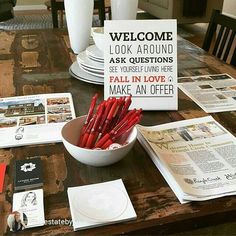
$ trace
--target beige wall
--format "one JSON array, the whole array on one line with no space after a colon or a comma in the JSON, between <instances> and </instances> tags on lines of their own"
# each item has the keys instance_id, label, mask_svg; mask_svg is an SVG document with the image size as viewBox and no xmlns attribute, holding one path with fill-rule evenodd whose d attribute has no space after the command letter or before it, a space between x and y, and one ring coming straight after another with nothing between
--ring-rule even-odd
<instances>
[{"instance_id":1,"label":"beige wall","mask_svg":"<svg viewBox=\"0 0 236 236\"><path fill-rule=\"evenodd\" d=\"M236 0L224 0L223 11L223 12L236 16Z\"/></svg>"},{"instance_id":2,"label":"beige wall","mask_svg":"<svg viewBox=\"0 0 236 236\"><path fill-rule=\"evenodd\" d=\"M47 0L17 0L17 6L24 5L44 5L44 2Z\"/></svg>"}]
</instances>

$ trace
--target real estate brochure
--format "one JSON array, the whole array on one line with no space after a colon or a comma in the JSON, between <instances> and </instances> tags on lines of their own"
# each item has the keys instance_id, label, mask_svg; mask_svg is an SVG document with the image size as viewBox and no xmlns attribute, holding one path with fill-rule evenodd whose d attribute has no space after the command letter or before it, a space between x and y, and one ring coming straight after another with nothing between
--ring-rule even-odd
<instances>
[{"instance_id":1,"label":"real estate brochure","mask_svg":"<svg viewBox=\"0 0 236 236\"><path fill-rule=\"evenodd\" d=\"M65 123L74 118L75 118L75 113L71 93L55 93L53 94L46 94L23 96L3 98L0 99L0 148L12 147L17 146L36 144L55 142L61 142L61 129Z\"/></svg>"},{"instance_id":2,"label":"real estate brochure","mask_svg":"<svg viewBox=\"0 0 236 236\"><path fill-rule=\"evenodd\" d=\"M136 219L136 214L126 190L122 180L118 178L118 180L101 183L75 187L68 188L68 195L74 230L80 230L88 228L96 227L104 225L118 223L118 222Z\"/></svg>"},{"instance_id":3,"label":"real estate brochure","mask_svg":"<svg viewBox=\"0 0 236 236\"><path fill-rule=\"evenodd\" d=\"M139 125L137 127L139 132L138 139L147 151L154 163L162 174L174 192L181 203L192 201L200 201L236 194L236 164L235 160L236 146L236 138L210 116L206 117L181 121L160 125L147 127Z\"/></svg>"},{"instance_id":4,"label":"real estate brochure","mask_svg":"<svg viewBox=\"0 0 236 236\"><path fill-rule=\"evenodd\" d=\"M179 88L191 98L195 102L207 113L230 111L236 110L236 80L227 74L217 74L213 75L206 75L183 77L178 78Z\"/></svg>"}]
</instances>

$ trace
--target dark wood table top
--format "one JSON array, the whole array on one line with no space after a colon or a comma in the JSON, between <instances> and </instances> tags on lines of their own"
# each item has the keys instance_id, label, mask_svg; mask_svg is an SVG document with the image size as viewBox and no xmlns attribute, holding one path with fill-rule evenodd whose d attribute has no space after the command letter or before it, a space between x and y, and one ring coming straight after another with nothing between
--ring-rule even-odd
<instances>
[{"instance_id":1,"label":"dark wood table top","mask_svg":"<svg viewBox=\"0 0 236 236\"><path fill-rule=\"evenodd\" d=\"M71 219L67 194L67 187L103 182L122 178L137 214L137 220L80 231L78 234L85 235L103 234L107 235L116 234L160 234L181 231L205 225L222 223L235 219L236 213L236 200L235 196L200 202L193 202L181 205L141 145L137 141L133 149L123 160L111 166L101 168L89 167L74 160L65 149L62 143L21 147L6 149L0 149L0 161L8 164L5 178L4 191L0 196L0 235L9 233L6 220L12 206L14 161L32 156L40 156L43 162L45 214L45 219ZM72 94L77 117L87 113L91 97L97 92L101 100L103 96L103 86L88 84L71 77L67 71L75 58L70 48L67 33L59 30L33 30L31 31L0 32L0 97L26 95L42 93L68 92ZM183 76L220 73L227 73L236 78L236 69L221 62L186 40L180 39L178 43L178 70L179 76ZM207 114L179 90L179 110L166 112L159 111L145 112L141 123L145 125L161 124L178 120L205 116ZM53 226L48 225L42 227L25 230L23 235L43 235L76 234L70 226L63 225ZM235 135L236 131L236 112L225 112L212 114L216 120Z\"/></svg>"}]
</instances>

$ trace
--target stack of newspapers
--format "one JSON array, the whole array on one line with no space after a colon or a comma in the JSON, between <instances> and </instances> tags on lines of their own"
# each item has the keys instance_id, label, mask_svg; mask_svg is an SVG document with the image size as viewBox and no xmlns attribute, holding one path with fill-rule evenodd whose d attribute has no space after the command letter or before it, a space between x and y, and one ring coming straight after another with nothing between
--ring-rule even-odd
<instances>
[{"instance_id":1,"label":"stack of newspapers","mask_svg":"<svg viewBox=\"0 0 236 236\"><path fill-rule=\"evenodd\" d=\"M161 173L181 203L185 203L191 201L202 201L236 194L236 138L210 116L205 117L181 121L160 125L147 127L138 125L138 139L150 156L154 163Z\"/></svg>"}]
</instances>

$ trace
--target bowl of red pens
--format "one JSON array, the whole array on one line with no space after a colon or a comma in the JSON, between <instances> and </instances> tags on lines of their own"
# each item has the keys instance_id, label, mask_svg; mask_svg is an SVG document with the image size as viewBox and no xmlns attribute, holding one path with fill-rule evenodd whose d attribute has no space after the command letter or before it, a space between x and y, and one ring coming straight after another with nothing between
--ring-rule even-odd
<instances>
[{"instance_id":1,"label":"bowl of red pens","mask_svg":"<svg viewBox=\"0 0 236 236\"><path fill-rule=\"evenodd\" d=\"M117 98L108 98L96 106L97 94L92 99L89 110L87 115L76 118L65 124L62 130L62 137L63 143L68 152L77 160L85 164L93 166L105 166L113 164L125 157L128 152L132 149L137 137L137 130L134 126L140 121L142 114L141 116L142 109L135 109L129 110L129 105L130 107L132 96Z\"/></svg>"}]
</instances>

